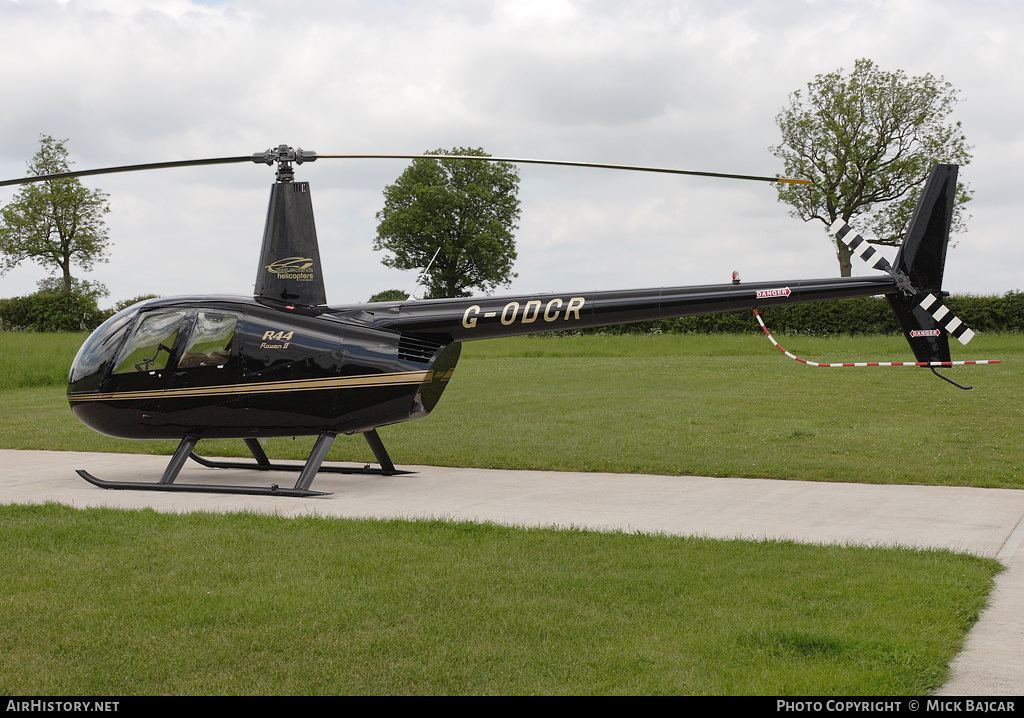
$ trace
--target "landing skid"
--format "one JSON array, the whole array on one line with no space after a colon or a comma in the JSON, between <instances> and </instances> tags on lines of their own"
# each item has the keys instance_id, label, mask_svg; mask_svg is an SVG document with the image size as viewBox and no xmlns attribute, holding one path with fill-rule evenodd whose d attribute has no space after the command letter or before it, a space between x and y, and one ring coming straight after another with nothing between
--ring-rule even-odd
<instances>
[{"instance_id":1,"label":"landing skid","mask_svg":"<svg viewBox=\"0 0 1024 718\"><path fill-rule=\"evenodd\" d=\"M333 432L324 432L320 434L305 464L272 464L256 439L244 439L257 463L214 461L200 456L193 450L201 437L194 434L185 435L158 482L131 482L102 480L83 470L77 470L78 475L95 486L106 489L118 489L160 491L305 497L330 495L330 492L313 491L309 487L318 472L353 474L375 474L387 476L411 472L396 470L375 429L363 433L380 465L380 469L374 469L367 465L360 467L325 467L321 466L337 434ZM299 472L299 476L293 488L281 488L277 483L268 487L231 485L175 484L175 480L185 462L189 458L204 466L212 468Z\"/></svg>"},{"instance_id":2,"label":"landing skid","mask_svg":"<svg viewBox=\"0 0 1024 718\"><path fill-rule=\"evenodd\" d=\"M290 488L281 488L276 483L268 487L228 485L208 485L142 482L130 482L108 481L100 479L83 470L77 470L76 473L91 484L104 489L116 489L205 493L261 495L293 497L306 497L330 495L330 492L323 492Z\"/></svg>"}]
</instances>

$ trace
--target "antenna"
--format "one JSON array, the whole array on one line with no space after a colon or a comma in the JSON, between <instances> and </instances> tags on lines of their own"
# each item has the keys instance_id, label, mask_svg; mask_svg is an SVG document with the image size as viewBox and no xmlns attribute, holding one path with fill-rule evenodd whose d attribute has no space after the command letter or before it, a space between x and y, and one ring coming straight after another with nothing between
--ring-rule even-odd
<instances>
[{"instance_id":1,"label":"antenna","mask_svg":"<svg viewBox=\"0 0 1024 718\"><path fill-rule=\"evenodd\" d=\"M416 294L420 287L430 268L436 259L440 251L441 247L439 246L428 264L420 274L414 287L408 298L409 301L419 300Z\"/></svg>"}]
</instances>

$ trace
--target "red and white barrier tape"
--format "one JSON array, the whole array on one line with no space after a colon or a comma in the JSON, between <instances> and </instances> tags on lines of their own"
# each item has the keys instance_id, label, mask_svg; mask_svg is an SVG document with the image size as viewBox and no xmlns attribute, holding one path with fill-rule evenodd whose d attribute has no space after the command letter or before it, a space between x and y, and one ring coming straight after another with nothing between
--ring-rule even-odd
<instances>
[{"instance_id":1,"label":"red and white barrier tape","mask_svg":"<svg viewBox=\"0 0 1024 718\"><path fill-rule=\"evenodd\" d=\"M810 366L826 368L888 366L945 367L951 366L997 364L1002 360L982 360L937 362L865 362L843 363L820 363L806 360L791 353L783 348L772 336L756 309L754 309L754 314L768 339L772 342L774 346L787 356L792 359Z\"/></svg>"}]
</instances>

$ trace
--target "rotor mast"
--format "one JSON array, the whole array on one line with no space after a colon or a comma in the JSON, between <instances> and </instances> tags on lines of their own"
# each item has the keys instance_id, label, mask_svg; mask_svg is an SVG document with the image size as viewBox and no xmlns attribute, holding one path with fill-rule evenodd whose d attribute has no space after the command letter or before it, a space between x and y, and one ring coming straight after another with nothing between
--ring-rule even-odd
<instances>
[{"instance_id":1,"label":"rotor mast","mask_svg":"<svg viewBox=\"0 0 1024 718\"><path fill-rule=\"evenodd\" d=\"M259 299L307 306L326 305L326 295L308 182L294 182L294 164L316 161L316 153L280 145L265 152L253 154L250 159L257 164L277 165L277 180L272 187L262 247L253 296Z\"/></svg>"}]
</instances>

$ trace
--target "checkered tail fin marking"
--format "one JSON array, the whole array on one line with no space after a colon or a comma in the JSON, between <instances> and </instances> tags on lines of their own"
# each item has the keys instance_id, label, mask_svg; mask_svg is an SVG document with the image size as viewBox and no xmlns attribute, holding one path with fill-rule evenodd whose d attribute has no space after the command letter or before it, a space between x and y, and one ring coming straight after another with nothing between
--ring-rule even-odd
<instances>
[{"instance_id":1,"label":"checkered tail fin marking","mask_svg":"<svg viewBox=\"0 0 1024 718\"><path fill-rule=\"evenodd\" d=\"M858 257L873 268L894 275L893 267L877 250L845 221L840 218L829 229L838 241L842 242ZM916 303L930 314L937 324L965 346L974 336L974 332L970 329L957 317L932 293L927 293L919 300L915 297Z\"/></svg>"},{"instance_id":2,"label":"checkered tail fin marking","mask_svg":"<svg viewBox=\"0 0 1024 718\"><path fill-rule=\"evenodd\" d=\"M932 293L928 293L926 297L919 302L920 306L931 314L937 323L964 345L968 344L975 334L972 330L962 323L960 319L951 313L947 307Z\"/></svg>"}]
</instances>

